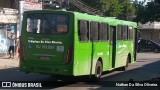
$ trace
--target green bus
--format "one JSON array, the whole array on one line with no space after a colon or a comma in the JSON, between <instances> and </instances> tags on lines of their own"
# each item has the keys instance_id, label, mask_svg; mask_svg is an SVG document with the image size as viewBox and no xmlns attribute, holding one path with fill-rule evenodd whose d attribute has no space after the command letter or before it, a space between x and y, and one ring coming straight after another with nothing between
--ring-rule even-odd
<instances>
[{"instance_id":1,"label":"green bus","mask_svg":"<svg viewBox=\"0 0 160 90\"><path fill-rule=\"evenodd\" d=\"M52 75L75 76L82 76L87 75L93 77L94 79L98 79L102 76L102 72L112 70L120 67L125 71L128 66L128 64L136 61L137 33L137 24L134 22L120 20L107 17L101 17L97 15L89 15L85 13L73 12L69 11L51 10L38 10L36 11L28 11L23 14L23 18L21 34L20 47L20 70L24 72L30 73L40 73Z\"/></svg>"}]
</instances>

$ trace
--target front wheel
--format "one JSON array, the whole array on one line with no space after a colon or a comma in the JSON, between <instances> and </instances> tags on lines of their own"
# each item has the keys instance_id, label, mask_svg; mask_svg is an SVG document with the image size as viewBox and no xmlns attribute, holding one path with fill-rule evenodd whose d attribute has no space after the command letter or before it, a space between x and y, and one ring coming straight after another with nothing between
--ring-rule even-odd
<instances>
[{"instance_id":1,"label":"front wheel","mask_svg":"<svg viewBox=\"0 0 160 90\"><path fill-rule=\"evenodd\" d=\"M95 76L94 74L93 79L97 81L101 78L102 74L102 63L99 61L97 61L95 69Z\"/></svg>"},{"instance_id":2,"label":"front wheel","mask_svg":"<svg viewBox=\"0 0 160 90\"><path fill-rule=\"evenodd\" d=\"M127 58L126 65L121 68L122 71L126 71L128 69L129 59L130 59L129 56Z\"/></svg>"}]
</instances>

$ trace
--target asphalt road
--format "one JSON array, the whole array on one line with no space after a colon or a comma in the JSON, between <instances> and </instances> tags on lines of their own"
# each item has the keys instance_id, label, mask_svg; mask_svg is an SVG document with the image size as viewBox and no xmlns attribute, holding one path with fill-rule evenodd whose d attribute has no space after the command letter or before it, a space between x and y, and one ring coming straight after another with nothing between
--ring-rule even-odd
<instances>
[{"instance_id":1,"label":"asphalt road","mask_svg":"<svg viewBox=\"0 0 160 90\"><path fill-rule=\"evenodd\" d=\"M129 66L128 70L124 72L125 71L113 71L102 76L102 78L99 82L97 85L97 83L93 83L83 82L83 80L82 78L82 82L65 82L57 81L55 78L48 75L39 74L29 73L31 74L26 74L22 72L19 71L18 67L11 68L5 69L0 69L0 81L55 81L56 83L60 83L60 85L56 87L50 87L50 89L62 90L66 89L64 90L107 90L105 89L112 90L130 90L123 87L122 88L112 87L105 87L104 82L111 81L128 81L131 79L133 79L135 81L139 81L148 80L159 76L157 75L160 74L160 53L138 53L138 57L137 62L134 63L130 65ZM158 90L159 89L154 89L156 90ZM145 90L147 90L146 87ZM154 90L153 89L149 89L152 90ZM140 89L135 89L138 90ZM141 88L140 90L142 90Z\"/></svg>"}]
</instances>

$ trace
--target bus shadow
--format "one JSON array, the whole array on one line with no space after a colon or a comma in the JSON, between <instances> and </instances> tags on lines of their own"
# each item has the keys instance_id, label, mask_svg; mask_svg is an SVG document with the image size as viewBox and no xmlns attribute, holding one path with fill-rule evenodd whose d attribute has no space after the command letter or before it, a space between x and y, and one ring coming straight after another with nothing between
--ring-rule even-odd
<instances>
[{"instance_id":1,"label":"bus shadow","mask_svg":"<svg viewBox=\"0 0 160 90\"><path fill-rule=\"evenodd\" d=\"M120 73L109 76L104 77L98 82L87 83L87 84L91 84L97 86L99 86L99 88L93 89L92 87L92 90L104 90L108 89L115 90L160 90L160 87L115 87L115 84L114 86L113 84L114 87L108 86L110 85L114 82L112 81L116 81L113 83L120 81L125 82L129 82L130 80L137 81L155 81L155 80L159 82L160 82L160 59L158 62L158 60L155 62L144 65L141 67L140 67L130 70L124 72L120 72Z\"/></svg>"},{"instance_id":2,"label":"bus shadow","mask_svg":"<svg viewBox=\"0 0 160 90\"><path fill-rule=\"evenodd\" d=\"M136 81L144 81L153 80L153 78L159 77L160 79L160 75L157 74L160 73L160 60L155 61L157 62L148 63L150 64L143 65L140 67L136 68L126 71L122 71L118 73L115 73L119 69L115 69L115 70L109 72L105 72L104 75L111 74L111 75L106 76L101 78L100 81L93 81L89 79L88 78L90 77L83 76L72 79L74 80L69 79L68 81L63 82L62 81L60 86L56 86L59 87L63 87L61 86L68 87L91 87L88 89L95 90L107 90L105 89L112 90L159 90L160 88L158 87L133 87L135 88L129 87L115 87L115 82L130 82L131 80ZM93 87L99 87L97 88L91 88ZM57 87L52 87L52 89L55 88ZM116 74L114 74L111 73L114 73ZM130 66L132 66L131 64ZM59 83L58 81L57 83Z\"/></svg>"},{"instance_id":3,"label":"bus shadow","mask_svg":"<svg viewBox=\"0 0 160 90\"><path fill-rule=\"evenodd\" d=\"M154 77L158 77L158 72L160 72L160 60L156 60L158 61L154 62L144 65L140 67L123 72L123 71L116 73L116 71L114 70L110 72L105 72L104 74L108 76L102 77L99 82L96 82L90 81L89 77L84 77L86 76L73 78L72 79L64 77L67 79L65 80L57 79L54 77L49 76L47 75L31 73L30 74L26 74L22 72L20 72L18 67L14 68L2 69L0 71L0 81L21 81L21 82L25 81L42 82L44 83L45 82L51 85L48 85L50 86L45 88L51 89L61 87L92 87L97 86L101 88L91 89L94 90L103 90L103 89L108 87L107 84L110 84L110 81L130 81L128 80L132 79L136 81L143 80L148 80ZM133 64L129 66L134 66L134 64ZM146 73L148 76L145 77ZM113 75L108 75L111 74ZM129 89L124 89L127 90ZM146 88L145 90L147 90ZM115 74L112 74L113 73Z\"/></svg>"},{"instance_id":4,"label":"bus shadow","mask_svg":"<svg viewBox=\"0 0 160 90\"><path fill-rule=\"evenodd\" d=\"M54 88L61 87L77 83L74 81L76 80L72 80L72 81L68 79L64 80L57 79L54 77L50 77L52 76L47 75L32 73L27 74L23 72L21 72L19 71L19 67L15 67L17 68L10 68L4 69L0 69L0 81L16 82L24 83L26 82L41 83L42 83L42 87L44 83L45 84L44 88L46 89L50 89ZM35 87L34 89L36 89Z\"/></svg>"}]
</instances>

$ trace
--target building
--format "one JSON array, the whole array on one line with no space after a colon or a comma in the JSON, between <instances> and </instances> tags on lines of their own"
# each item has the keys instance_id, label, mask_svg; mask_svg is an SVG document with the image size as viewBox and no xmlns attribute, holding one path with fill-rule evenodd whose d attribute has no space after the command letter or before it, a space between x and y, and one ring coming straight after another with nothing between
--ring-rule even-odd
<instances>
[{"instance_id":1,"label":"building","mask_svg":"<svg viewBox=\"0 0 160 90\"><path fill-rule=\"evenodd\" d=\"M141 34L141 38L148 39L152 40L160 44L160 22L149 22L145 24L140 24L139 22L139 26L138 29L140 30Z\"/></svg>"},{"instance_id":2,"label":"building","mask_svg":"<svg viewBox=\"0 0 160 90\"><path fill-rule=\"evenodd\" d=\"M8 52L9 44L10 42L8 38L9 37L12 35L15 35L13 36L17 37L19 36L21 21L21 17L23 13L19 12L20 11L24 11L36 9L39 5L41 7L43 6L36 3L36 2L40 1L38 0L0 0L0 56L3 55L3 54ZM19 11L19 6L21 5L20 1L24 2L23 5L23 6ZM33 3L34 1L35 3Z\"/></svg>"},{"instance_id":3,"label":"building","mask_svg":"<svg viewBox=\"0 0 160 90\"><path fill-rule=\"evenodd\" d=\"M0 0L0 57L3 53L7 53L8 52L9 42L10 42L8 38L8 37L12 35L16 36L17 34L17 28L18 12L18 5L17 1L19 0Z\"/></svg>"}]
</instances>

